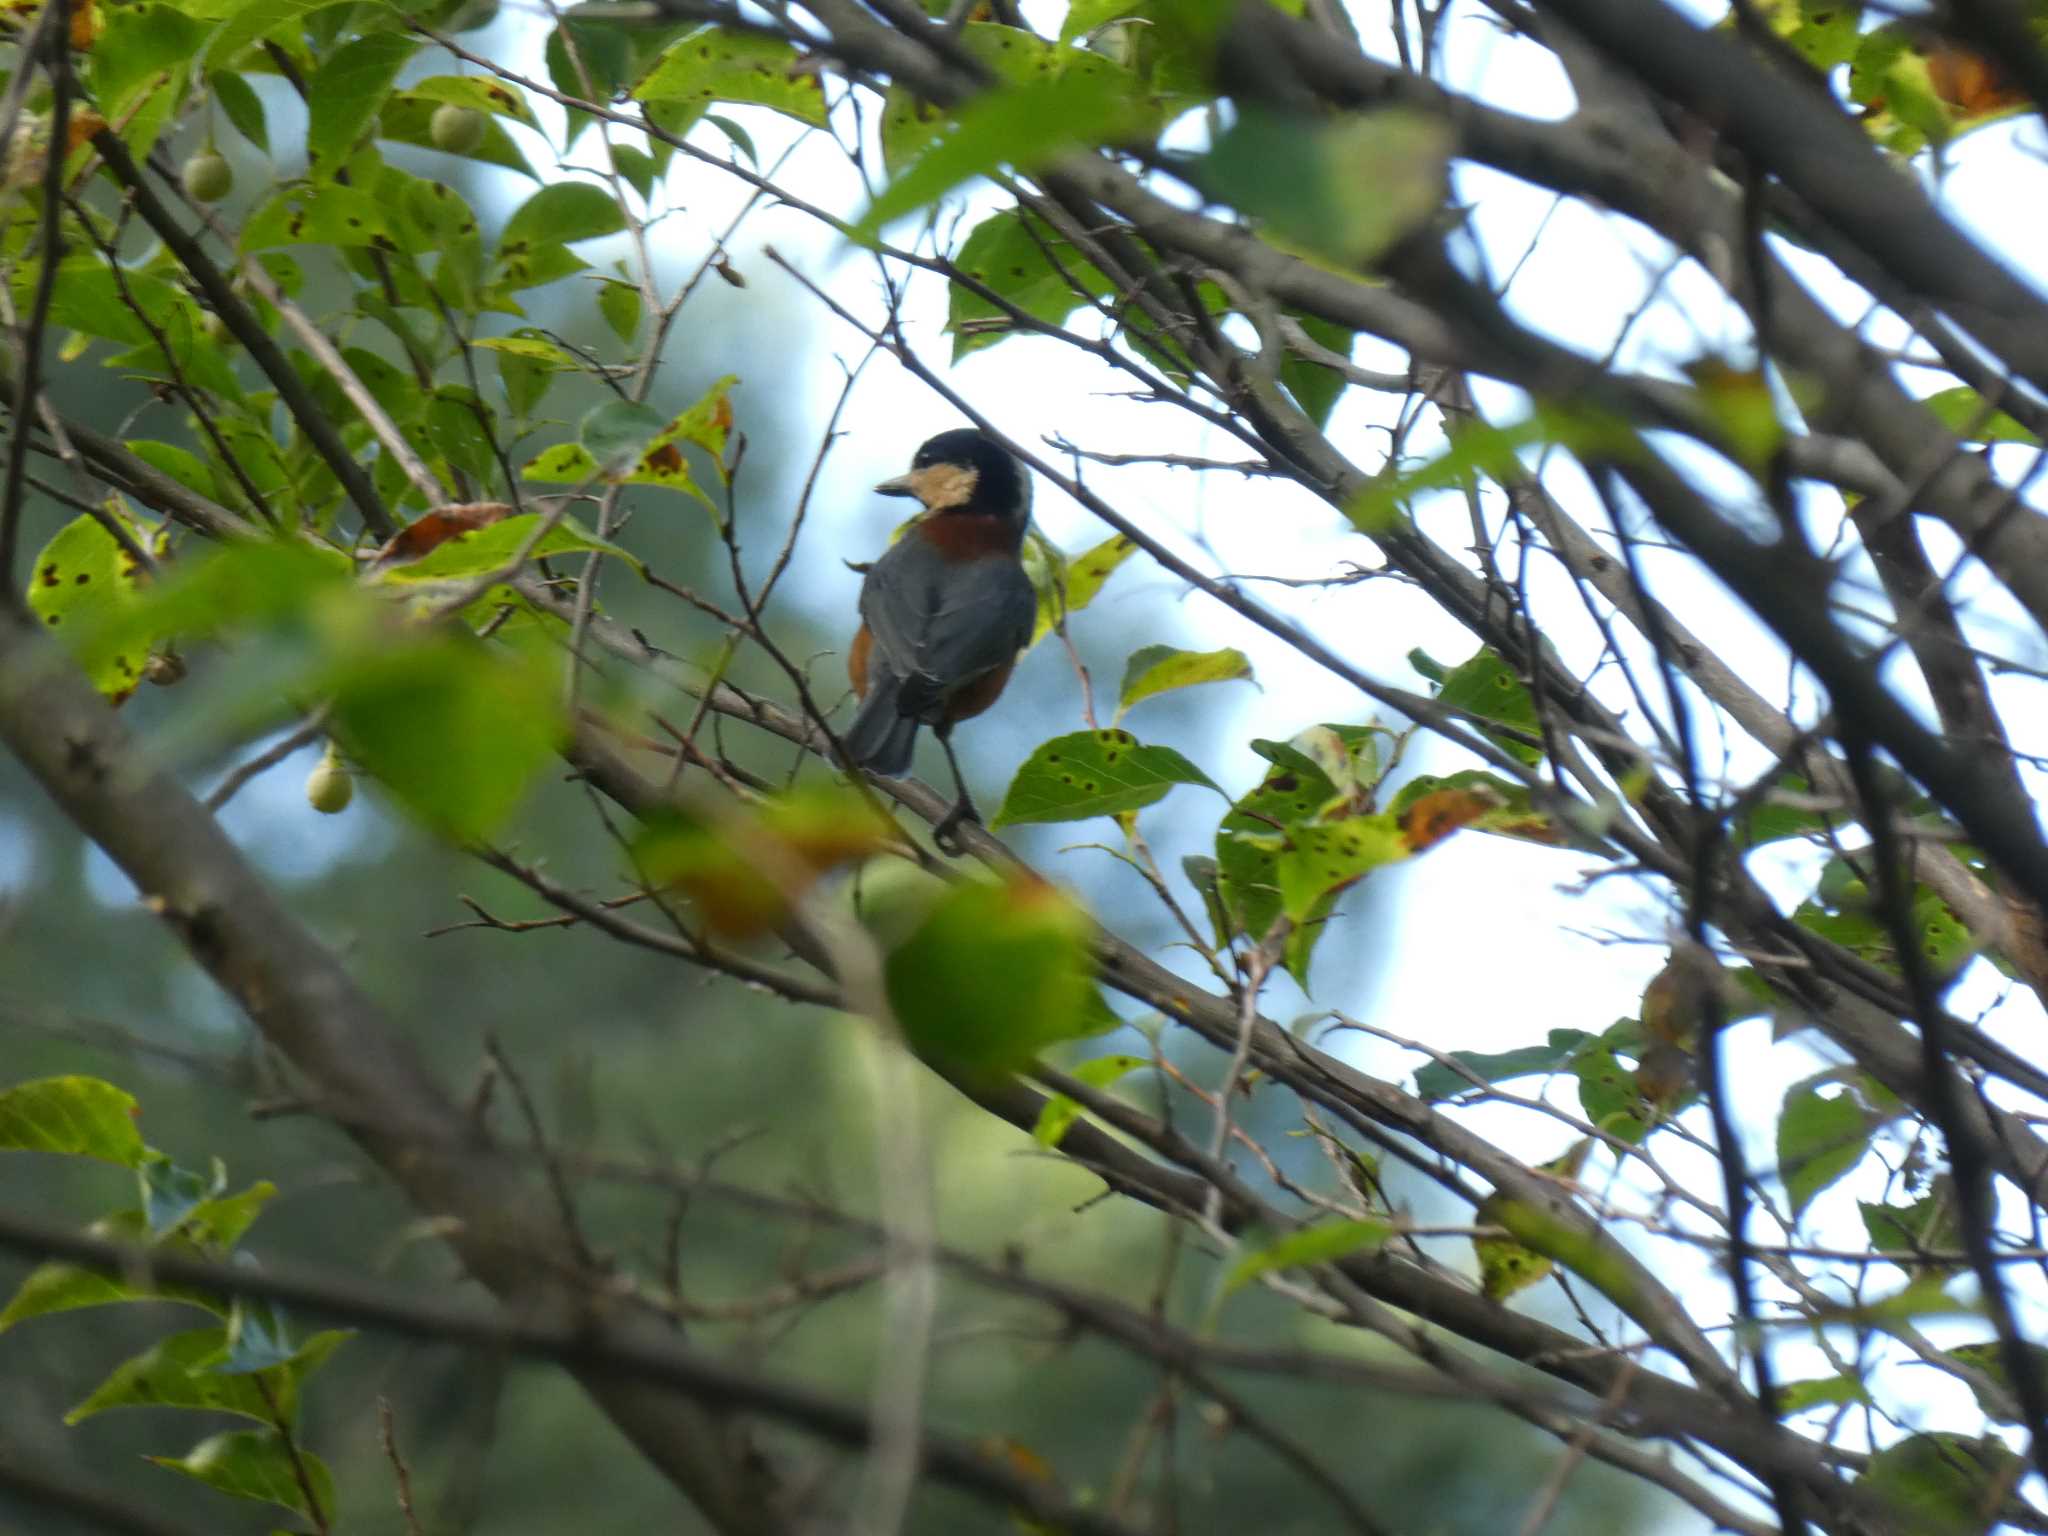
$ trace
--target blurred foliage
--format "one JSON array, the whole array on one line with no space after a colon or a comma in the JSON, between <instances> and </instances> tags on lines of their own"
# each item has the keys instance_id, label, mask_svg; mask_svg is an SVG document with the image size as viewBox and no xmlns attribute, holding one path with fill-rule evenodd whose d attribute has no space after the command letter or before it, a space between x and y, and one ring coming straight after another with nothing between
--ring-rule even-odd
<instances>
[{"instance_id":1,"label":"blurred foliage","mask_svg":"<svg viewBox=\"0 0 2048 1536\"><path fill-rule=\"evenodd\" d=\"M742 344L764 315L714 231L691 228L728 290L678 323L654 271L615 257L690 210L667 181L698 143L758 168L757 131L826 128L834 107L818 62L777 39L572 7L538 51L552 92L454 67L422 28L468 36L480 62L527 20L466 0L410 8L199 0L74 7L78 104L36 85L6 168L0 250L17 310L49 286L55 402L185 493L34 500L27 604L172 767L197 786L309 717L310 804L259 779L222 820L500 1138L572 1167L591 1248L687 1320L692 1341L861 1399L888 1344L877 1286L845 1286L796 1309L764 1304L865 1251L828 1211L872 1214L885 1159L866 1077L867 1026L601 939L462 851L506 847L565 891L607 890L704 960L714 937L762 969L838 935L840 893L880 940L880 997L914 1052L972 1088L1050 1055L1087 1088L1212 1111L1177 1068L1195 1049L1113 1008L1094 978L1095 924L1156 938L1165 921L1019 875L862 896L865 862L902 841L872 801L765 737L716 744L734 812L598 822L559 761L593 723L657 750L655 705L603 662L565 688L594 616L723 682L816 687L800 658L845 639L815 614L779 616L771 649L755 610L783 569L753 546L797 498L806 349ZM225 1492L347 1529L397 1529L390 1464L372 1426L384 1394L439 1533L695 1520L557 1372L477 1353L301 1328L269 1309L66 1268L18 1266L0 1348L23 1450L209 1530L263 1529L210 1497ZM215 1258L261 1254L449 1289L450 1260L95 858L0 767L0 873L8 881L8 1067L0 1098L1 1195L12 1204ZM1451 666L1413 654L1438 711L1487 743L1494 768L1394 779L1407 732L1309 713L1248 784L1119 722L1135 706L1253 675L1242 651L1172 646L1097 599L1139 546L1124 533L1070 553L1033 539L1038 641L1087 612L1126 657L1114 718L1021 751L994 825L1108 821L1123 863L1172 896L1138 829L1161 803L1199 833L1173 935L1220 977L1285 969L1304 992L1341 897L1460 830L1551 844L1598 838L1549 814L1542 711L1517 668L1488 647ZM1447 213L1450 128L1404 111L1216 114L1227 4L1075 3L1055 38L969 14L956 39L991 85L943 114L892 86L878 104L879 173L849 233L872 245L954 192L1102 145L1142 149L1269 244L1329 272L1366 273ZM1254 1284L1376 1250L1439 1197L1302 1137L1248 1080L1221 1089L1272 1187L1314 1185L1345 1212L1247 1238L1227 1262L1053 1155L1085 1111L1055 1096L1032 1134L996 1121L931 1075L918 1079L944 1240L1233 1337L1373 1358L1382 1350ZM1012 1295L945 1282L927 1415L1099 1501L1118 1479L1192 1529L1326 1530L1313 1490L1214 1402ZM1556 1449L1463 1401L1376 1403L1349 1387L1247 1376L1242 1402L1369 1488L1390 1527L1478 1533L1518 1516ZM1142 381L1191 382L1193 355L1108 269L1018 205L981 215L946 257L954 360L1093 315L1105 350ZM1782 0L1756 8L1894 153L1944 145L2022 104L1991 62L1848 7ZM1646 999L1642 1018L1422 1067L1417 1094L1445 1104L1524 1077L1570 1074L1585 1121L1621 1147L1645 1143L1697 1097L1697 1035ZM1585 403L1535 400L1517 425L1464 424L1420 466L1389 465L1342 510L1364 534L1402 534L1427 496L1522 474L1531 449L1624 459L1648 451L1634 429ZM1796 1085L1776 1121L1777 1169L1792 1217L1863 1163L1900 1106L1846 1069ZM1498 1302L1565 1270L1642 1319L1614 1258L1550 1209L1498 1193L1476 1209L1479 1289ZM1314 428L1339 406L1355 337L1327 319L1253 302L1196 273L1184 295L1197 329L1306 334L1269 380ZM1867 1476L1938 1529L1969 1529L1970 1500L2010 1469L1992 1444L1930 1433L1886 1449ZM1707 359L1687 373L1703 429L1737 466L1765 469L1785 437L1764 373ZM1860 872L1838 858L1796 920L1880 968L1901 963ZM1575 1474L1561 1522L1588 1533L1642 1529L1641 1490L1592 1467ZM1934 1184L1862 1211L1879 1250L1953 1240ZM1922 886L1911 920L1944 977L1975 953L1957 915ZM1968 389L1929 405L1972 442L2029 442L2016 419ZM72 114L56 173L79 195L59 254L38 195L59 110ZM817 1210L779 1217L668 1172L711 1169ZM956 1531L989 1516L942 1489L920 1498L914 1529ZM194 497L237 534L213 543L144 508ZM1740 830L1752 844L1813 834L1819 819L1752 807ZM1861 1399L1854 1382L1795 1383L1788 1412ZM1188 112L1213 114L1198 151L1161 151L1161 133ZM167 1454L197 1412L217 1431ZM1586 1142L1542 1168L1576 1178ZM218 1321L164 1331L194 1306Z\"/></svg>"}]
</instances>

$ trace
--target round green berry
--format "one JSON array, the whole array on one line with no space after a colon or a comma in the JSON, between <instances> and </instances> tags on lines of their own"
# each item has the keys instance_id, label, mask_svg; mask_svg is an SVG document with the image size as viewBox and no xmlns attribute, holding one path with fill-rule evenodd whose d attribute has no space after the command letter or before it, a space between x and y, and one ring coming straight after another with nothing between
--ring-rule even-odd
<instances>
[{"instance_id":1,"label":"round green berry","mask_svg":"<svg viewBox=\"0 0 2048 1536\"><path fill-rule=\"evenodd\" d=\"M213 203L227 196L233 187L233 171L227 159L216 150L206 149L194 154L185 162L181 172L181 181L186 194L196 202Z\"/></svg>"},{"instance_id":2,"label":"round green berry","mask_svg":"<svg viewBox=\"0 0 2048 1536\"><path fill-rule=\"evenodd\" d=\"M449 103L437 107L430 120L430 139L435 148L452 154L465 155L473 153L483 142L487 127L486 113L473 109Z\"/></svg>"}]
</instances>

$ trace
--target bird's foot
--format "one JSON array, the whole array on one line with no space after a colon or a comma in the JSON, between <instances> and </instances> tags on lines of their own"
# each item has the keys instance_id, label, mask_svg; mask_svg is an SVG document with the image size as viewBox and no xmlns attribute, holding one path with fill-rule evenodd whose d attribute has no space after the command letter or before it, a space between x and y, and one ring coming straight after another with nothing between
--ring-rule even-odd
<instances>
[{"instance_id":1,"label":"bird's foot","mask_svg":"<svg viewBox=\"0 0 2048 1536\"><path fill-rule=\"evenodd\" d=\"M961 857L966 850L958 835L959 828L965 823L981 824L981 817L971 801L963 795L941 821L933 827L933 842L937 850L948 857Z\"/></svg>"}]
</instances>

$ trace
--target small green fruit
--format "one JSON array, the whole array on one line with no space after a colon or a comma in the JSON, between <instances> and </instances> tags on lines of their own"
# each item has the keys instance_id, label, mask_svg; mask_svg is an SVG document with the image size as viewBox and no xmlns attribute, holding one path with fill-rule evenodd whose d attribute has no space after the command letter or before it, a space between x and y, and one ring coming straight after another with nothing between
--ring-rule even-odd
<instances>
[{"instance_id":1,"label":"small green fruit","mask_svg":"<svg viewBox=\"0 0 2048 1536\"><path fill-rule=\"evenodd\" d=\"M430 138L435 148L452 154L465 155L473 153L483 142L488 124L486 113L448 102L436 108L430 120Z\"/></svg>"},{"instance_id":2,"label":"small green fruit","mask_svg":"<svg viewBox=\"0 0 2048 1536\"><path fill-rule=\"evenodd\" d=\"M331 741L306 781L305 791L308 802L313 809L323 814L338 814L350 804L353 794L353 778Z\"/></svg>"},{"instance_id":3,"label":"small green fruit","mask_svg":"<svg viewBox=\"0 0 2048 1536\"><path fill-rule=\"evenodd\" d=\"M233 173L229 162L218 151L207 149L194 154L185 163L181 172L181 181L186 194L197 203L214 203L227 196L233 187Z\"/></svg>"}]
</instances>

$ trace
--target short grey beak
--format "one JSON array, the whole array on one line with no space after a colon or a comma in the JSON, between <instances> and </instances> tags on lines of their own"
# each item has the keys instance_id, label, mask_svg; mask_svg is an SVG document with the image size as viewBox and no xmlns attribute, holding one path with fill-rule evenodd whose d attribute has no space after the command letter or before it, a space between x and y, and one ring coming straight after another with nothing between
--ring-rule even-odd
<instances>
[{"instance_id":1,"label":"short grey beak","mask_svg":"<svg viewBox=\"0 0 2048 1536\"><path fill-rule=\"evenodd\" d=\"M911 496L915 494L910 475L906 474L883 481L873 488L876 493L892 496Z\"/></svg>"}]
</instances>

